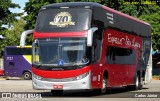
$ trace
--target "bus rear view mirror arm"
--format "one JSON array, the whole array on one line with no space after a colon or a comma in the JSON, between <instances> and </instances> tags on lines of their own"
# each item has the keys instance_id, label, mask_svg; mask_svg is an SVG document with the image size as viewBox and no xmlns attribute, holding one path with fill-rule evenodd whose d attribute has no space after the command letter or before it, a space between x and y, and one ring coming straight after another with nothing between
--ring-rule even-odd
<instances>
[{"instance_id":1,"label":"bus rear view mirror arm","mask_svg":"<svg viewBox=\"0 0 160 101\"><path fill-rule=\"evenodd\" d=\"M88 31L87 40L87 46L92 46L93 39L93 35L96 30L98 30L98 28L96 27L92 27L94 28L90 28Z\"/></svg>"},{"instance_id":2,"label":"bus rear view mirror arm","mask_svg":"<svg viewBox=\"0 0 160 101\"><path fill-rule=\"evenodd\" d=\"M29 34L33 33L34 32L33 28L32 30L28 30L24 31L21 35L20 43L20 47L24 47L25 45L26 36Z\"/></svg>"}]
</instances>

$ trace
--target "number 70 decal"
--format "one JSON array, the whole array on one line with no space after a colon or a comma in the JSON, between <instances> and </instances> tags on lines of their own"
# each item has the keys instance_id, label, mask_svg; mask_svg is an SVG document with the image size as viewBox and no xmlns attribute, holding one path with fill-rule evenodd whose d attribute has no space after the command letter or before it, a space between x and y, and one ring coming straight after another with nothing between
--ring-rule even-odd
<instances>
[{"instance_id":1,"label":"number 70 decal","mask_svg":"<svg viewBox=\"0 0 160 101\"><path fill-rule=\"evenodd\" d=\"M64 27L68 25L75 25L75 22L72 22L72 16L67 12L61 12L57 14L53 20L53 21L50 22L50 25L56 25L58 27Z\"/></svg>"}]
</instances>

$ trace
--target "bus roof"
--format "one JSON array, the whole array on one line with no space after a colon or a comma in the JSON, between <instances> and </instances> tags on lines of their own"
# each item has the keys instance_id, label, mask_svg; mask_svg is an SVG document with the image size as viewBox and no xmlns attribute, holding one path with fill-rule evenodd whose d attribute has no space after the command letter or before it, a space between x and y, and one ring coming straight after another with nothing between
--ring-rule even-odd
<instances>
[{"instance_id":1,"label":"bus roof","mask_svg":"<svg viewBox=\"0 0 160 101\"><path fill-rule=\"evenodd\" d=\"M63 2L65 3L60 3L50 4L42 7L41 9L48 8L59 8L63 7L61 8L65 7L68 8L66 7L73 8L79 8L77 7L82 8L87 8L98 7L102 7L100 4L91 2Z\"/></svg>"},{"instance_id":2,"label":"bus roof","mask_svg":"<svg viewBox=\"0 0 160 101\"><path fill-rule=\"evenodd\" d=\"M91 8L91 9L95 7L99 7L111 12L112 12L119 15L130 19L144 24L146 25L150 25L150 24L144 21L140 20L139 19L128 15L123 13L110 8L106 6L102 5L98 3L90 2L66 2L64 3L60 3L50 4L42 7L41 10L43 9L54 8Z\"/></svg>"}]
</instances>

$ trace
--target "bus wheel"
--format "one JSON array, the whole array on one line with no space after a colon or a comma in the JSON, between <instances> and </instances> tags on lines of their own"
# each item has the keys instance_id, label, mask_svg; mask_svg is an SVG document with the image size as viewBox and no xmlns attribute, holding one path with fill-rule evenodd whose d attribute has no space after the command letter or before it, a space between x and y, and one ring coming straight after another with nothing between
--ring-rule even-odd
<instances>
[{"instance_id":1,"label":"bus wheel","mask_svg":"<svg viewBox=\"0 0 160 101\"><path fill-rule=\"evenodd\" d=\"M142 89L143 85L143 79L139 76L137 76L136 79L135 85L134 86L135 90L139 90Z\"/></svg>"},{"instance_id":2,"label":"bus wheel","mask_svg":"<svg viewBox=\"0 0 160 101\"><path fill-rule=\"evenodd\" d=\"M23 79L26 80L31 80L32 78L32 76L30 72L24 72L22 76Z\"/></svg>"},{"instance_id":3,"label":"bus wheel","mask_svg":"<svg viewBox=\"0 0 160 101\"><path fill-rule=\"evenodd\" d=\"M95 92L96 93L103 95L106 93L108 83L108 79L105 77L104 76L102 83L102 88L100 89L96 89Z\"/></svg>"},{"instance_id":4,"label":"bus wheel","mask_svg":"<svg viewBox=\"0 0 160 101\"><path fill-rule=\"evenodd\" d=\"M63 94L63 90L51 90L51 93L54 95L58 95L56 96L61 95Z\"/></svg>"},{"instance_id":5,"label":"bus wheel","mask_svg":"<svg viewBox=\"0 0 160 101\"><path fill-rule=\"evenodd\" d=\"M142 89L143 85L143 81L142 77L141 79L139 75L138 77L137 75L136 80L134 85L129 85L124 87L128 90L138 90Z\"/></svg>"}]
</instances>

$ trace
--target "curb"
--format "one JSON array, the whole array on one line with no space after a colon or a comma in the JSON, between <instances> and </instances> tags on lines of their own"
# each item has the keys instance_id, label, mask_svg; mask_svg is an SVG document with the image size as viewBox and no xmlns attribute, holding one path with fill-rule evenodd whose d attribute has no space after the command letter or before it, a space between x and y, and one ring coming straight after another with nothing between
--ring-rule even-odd
<instances>
[{"instance_id":1,"label":"curb","mask_svg":"<svg viewBox=\"0 0 160 101\"><path fill-rule=\"evenodd\" d=\"M6 77L4 76L0 76L0 80L6 80Z\"/></svg>"},{"instance_id":2,"label":"curb","mask_svg":"<svg viewBox=\"0 0 160 101\"><path fill-rule=\"evenodd\" d=\"M152 80L160 80L160 77L153 77Z\"/></svg>"},{"instance_id":3,"label":"curb","mask_svg":"<svg viewBox=\"0 0 160 101\"><path fill-rule=\"evenodd\" d=\"M0 78L0 80L6 80L6 78Z\"/></svg>"}]
</instances>

